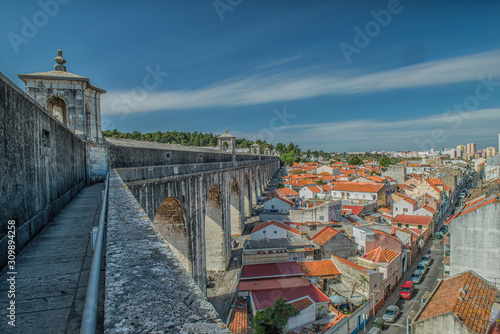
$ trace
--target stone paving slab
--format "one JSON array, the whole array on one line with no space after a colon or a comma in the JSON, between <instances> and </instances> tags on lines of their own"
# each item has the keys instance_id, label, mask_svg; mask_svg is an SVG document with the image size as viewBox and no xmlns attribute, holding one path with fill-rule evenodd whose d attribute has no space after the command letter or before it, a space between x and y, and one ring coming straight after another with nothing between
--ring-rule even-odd
<instances>
[{"instance_id":1,"label":"stone paving slab","mask_svg":"<svg viewBox=\"0 0 500 334\"><path fill-rule=\"evenodd\" d=\"M90 232L93 226L97 226L100 212L101 196L104 185L101 183L84 188L46 227L16 258L16 289L15 294L16 310L15 327L8 325L7 308L11 299L7 296L9 288L7 284L8 273L5 268L0 274L0 333L27 333L31 334L44 333L79 333L89 274L92 255L90 247Z\"/></svg>"}]
</instances>

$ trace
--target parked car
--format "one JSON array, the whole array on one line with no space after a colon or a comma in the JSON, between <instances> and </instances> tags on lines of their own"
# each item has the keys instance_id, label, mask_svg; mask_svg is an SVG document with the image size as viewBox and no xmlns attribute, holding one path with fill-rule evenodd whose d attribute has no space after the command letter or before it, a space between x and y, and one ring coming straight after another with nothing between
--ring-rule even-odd
<instances>
[{"instance_id":1,"label":"parked car","mask_svg":"<svg viewBox=\"0 0 500 334\"><path fill-rule=\"evenodd\" d=\"M413 294L414 290L414 283L411 281L405 281L401 288L400 293L400 297L403 299L410 300Z\"/></svg>"},{"instance_id":2,"label":"parked car","mask_svg":"<svg viewBox=\"0 0 500 334\"><path fill-rule=\"evenodd\" d=\"M412 274L410 278L410 280L416 284L422 283L423 277L422 271L418 270L415 270Z\"/></svg>"},{"instance_id":3,"label":"parked car","mask_svg":"<svg viewBox=\"0 0 500 334\"><path fill-rule=\"evenodd\" d=\"M431 256L428 252L427 254L423 255L421 261L419 262L426 262L429 267L431 263Z\"/></svg>"},{"instance_id":4,"label":"parked car","mask_svg":"<svg viewBox=\"0 0 500 334\"><path fill-rule=\"evenodd\" d=\"M394 305L391 305L387 307L383 315L383 317L384 321L392 323L395 322L400 312L398 306Z\"/></svg>"},{"instance_id":5,"label":"parked car","mask_svg":"<svg viewBox=\"0 0 500 334\"><path fill-rule=\"evenodd\" d=\"M368 334L381 334L382 332L382 330L381 329L376 327L372 327L368 332Z\"/></svg>"},{"instance_id":6,"label":"parked car","mask_svg":"<svg viewBox=\"0 0 500 334\"><path fill-rule=\"evenodd\" d=\"M420 261L418 264L416 269L422 271L422 275L426 275L429 269L428 267L428 263L423 261Z\"/></svg>"}]
</instances>

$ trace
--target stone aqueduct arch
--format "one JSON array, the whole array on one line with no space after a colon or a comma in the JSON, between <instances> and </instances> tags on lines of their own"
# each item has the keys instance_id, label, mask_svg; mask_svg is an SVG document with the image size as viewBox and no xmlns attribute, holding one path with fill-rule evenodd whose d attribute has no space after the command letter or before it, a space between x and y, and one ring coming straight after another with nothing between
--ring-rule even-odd
<instances>
[{"instance_id":1,"label":"stone aqueduct arch","mask_svg":"<svg viewBox=\"0 0 500 334\"><path fill-rule=\"evenodd\" d=\"M251 204L256 196L261 195L263 190L280 162L276 162L226 170L208 172L201 175L182 175L144 186L128 186L162 236L168 243L181 262L204 292L206 289L206 270L223 271L229 263L231 254L230 241L231 234L242 234L246 218L251 214Z\"/></svg>"}]
</instances>

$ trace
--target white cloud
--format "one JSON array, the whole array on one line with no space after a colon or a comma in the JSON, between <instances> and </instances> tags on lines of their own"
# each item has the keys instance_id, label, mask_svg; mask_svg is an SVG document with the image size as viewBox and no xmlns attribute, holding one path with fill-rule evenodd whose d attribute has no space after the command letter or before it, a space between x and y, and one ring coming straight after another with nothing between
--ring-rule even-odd
<instances>
[{"instance_id":1,"label":"white cloud","mask_svg":"<svg viewBox=\"0 0 500 334\"><path fill-rule=\"evenodd\" d=\"M155 111L252 105L282 101L289 101L323 95L339 95L369 93L399 89L441 85L477 80L479 76L495 75L499 73L500 65L500 50L487 52L435 61L394 69L367 74L361 74L353 75L349 73L309 74L302 72L291 72L268 76L254 76L244 79L223 81L200 89L157 92L148 92L143 96L141 91L111 92L103 96L103 115Z\"/></svg>"},{"instance_id":2,"label":"white cloud","mask_svg":"<svg viewBox=\"0 0 500 334\"><path fill-rule=\"evenodd\" d=\"M359 120L287 126L284 130L276 134L275 142L281 141L286 143L290 140L304 148L321 149L328 151L357 151L388 150L417 150L440 149L446 147L453 147L471 142L477 143L479 148L495 145L498 137L500 120L500 109L485 109L477 111L436 115L406 120L399 120L388 122L376 120ZM258 135L249 133L246 137L254 137Z\"/></svg>"}]
</instances>

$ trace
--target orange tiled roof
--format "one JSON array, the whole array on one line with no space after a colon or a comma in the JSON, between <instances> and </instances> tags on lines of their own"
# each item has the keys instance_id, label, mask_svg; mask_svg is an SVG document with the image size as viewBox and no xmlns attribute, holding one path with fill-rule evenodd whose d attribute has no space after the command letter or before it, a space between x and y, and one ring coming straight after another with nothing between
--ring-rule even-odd
<instances>
[{"instance_id":1,"label":"orange tiled roof","mask_svg":"<svg viewBox=\"0 0 500 334\"><path fill-rule=\"evenodd\" d=\"M245 298L238 298L235 305L232 318L228 326L232 334L246 334L247 332L248 320L248 316L247 303Z\"/></svg>"},{"instance_id":2,"label":"orange tiled roof","mask_svg":"<svg viewBox=\"0 0 500 334\"><path fill-rule=\"evenodd\" d=\"M452 313L466 326L474 333L486 333L489 323L489 317L495 298L497 291L495 287L471 271L470 271L442 280L434 290L432 294L414 321L417 323L443 314Z\"/></svg>"},{"instance_id":3,"label":"orange tiled roof","mask_svg":"<svg viewBox=\"0 0 500 334\"><path fill-rule=\"evenodd\" d=\"M389 263L393 261L399 254L398 252L393 251L389 249L384 249L380 246L378 246L378 247L374 249L362 256L362 258L368 260L372 262L383 263L381 262Z\"/></svg>"},{"instance_id":4,"label":"orange tiled roof","mask_svg":"<svg viewBox=\"0 0 500 334\"><path fill-rule=\"evenodd\" d=\"M401 200L403 200L411 204L411 205L415 205L417 202L412 199L408 197L406 197Z\"/></svg>"},{"instance_id":5,"label":"orange tiled roof","mask_svg":"<svg viewBox=\"0 0 500 334\"><path fill-rule=\"evenodd\" d=\"M490 204L497 203L498 201L497 196L494 195L482 202L476 203L473 204L468 207L463 207L465 208L455 217L459 217L474 211L485 206Z\"/></svg>"},{"instance_id":6,"label":"orange tiled roof","mask_svg":"<svg viewBox=\"0 0 500 334\"><path fill-rule=\"evenodd\" d=\"M323 245L332 238L339 233L331 227L329 226L328 226L323 229L323 230L316 234L313 238L313 240L317 242L318 244Z\"/></svg>"},{"instance_id":7,"label":"orange tiled roof","mask_svg":"<svg viewBox=\"0 0 500 334\"><path fill-rule=\"evenodd\" d=\"M317 186L308 186L307 188L313 193L321 193L323 191L320 187L316 185Z\"/></svg>"},{"instance_id":8,"label":"orange tiled roof","mask_svg":"<svg viewBox=\"0 0 500 334\"><path fill-rule=\"evenodd\" d=\"M432 214L436 213L437 210L433 208L428 205L426 205L422 208L424 209L432 213Z\"/></svg>"},{"instance_id":9,"label":"orange tiled roof","mask_svg":"<svg viewBox=\"0 0 500 334\"><path fill-rule=\"evenodd\" d=\"M393 220L393 224L399 223L402 224L414 225L415 226L417 225L428 226L432 220L433 217L424 216L412 215L397 215Z\"/></svg>"},{"instance_id":10,"label":"orange tiled roof","mask_svg":"<svg viewBox=\"0 0 500 334\"><path fill-rule=\"evenodd\" d=\"M251 232L252 233L256 232L262 229L271 225L274 225L278 227L286 230L295 234L301 235L299 230L289 226L289 225L278 222L274 220L270 220L255 226Z\"/></svg>"},{"instance_id":11,"label":"orange tiled roof","mask_svg":"<svg viewBox=\"0 0 500 334\"><path fill-rule=\"evenodd\" d=\"M304 274L304 276L321 276L340 275L341 273L334 263L330 258L326 260L321 260L309 261L297 262L297 264Z\"/></svg>"},{"instance_id":12,"label":"orange tiled roof","mask_svg":"<svg viewBox=\"0 0 500 334\"><path fill-rule=\"evenodd\" d=\"M291 189L284 187L286 188L281 188L276 190L276 192L281 193L285 196L288 197L294 196L298 196L299 194Z\"/></svg>"},{"instance_id":13,"label":"orange tiled roof","mask_svg":"<svg viewBox=\"0 0 500 334\"><path fill-rule=\"evenodd\" d=\"M336 184L333 190L340 191L366 192L371 193L375 193L377 192L385 186L384 184L374 183L352 182L347 182L343 183Z\"/></svg>"},{"instance_id":14,"label":"orange tiled roof","mask_svg":"<svg viewBox=\"0 0 500 334\"><path fill-rule=\"evenodd\" d=\"M307 297L304 297L289 303L290 304L294 306L299 312L311 305L313 304L313 303L310 298L306 296Z\"/></svg>"}]
</instances>

